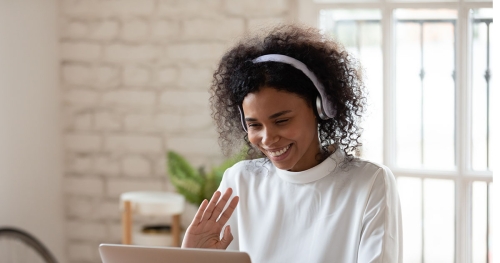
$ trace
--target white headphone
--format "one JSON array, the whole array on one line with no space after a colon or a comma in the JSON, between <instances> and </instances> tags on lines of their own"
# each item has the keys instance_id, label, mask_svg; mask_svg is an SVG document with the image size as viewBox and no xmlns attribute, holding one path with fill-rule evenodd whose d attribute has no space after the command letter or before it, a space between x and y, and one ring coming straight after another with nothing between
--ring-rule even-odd
<instances>
[{"instance_id":1,"label":"white headphone","mask_svg":"<svg viewBox=\"0 0 500 263\"><path fill-rule=\"evenodd\" d=\"M266 55L260 56L251 61L254 63L271 62L279 62L288 64L298 69L304 73L312 82L318 91L319 95L316 99L316 107L318 114L321 119L326 120L333 118L336 114L336 109L333 105L333 103L329 102L327 98L324 86L319 81L314 73L308 69L306 65L300 61L294 58L285 55L277 54L268 54ZM243 111L241 106L237 106L240 112L242 128L246 131L244 132L248 132L245 123Z\"/></svg>"}]
</instances>

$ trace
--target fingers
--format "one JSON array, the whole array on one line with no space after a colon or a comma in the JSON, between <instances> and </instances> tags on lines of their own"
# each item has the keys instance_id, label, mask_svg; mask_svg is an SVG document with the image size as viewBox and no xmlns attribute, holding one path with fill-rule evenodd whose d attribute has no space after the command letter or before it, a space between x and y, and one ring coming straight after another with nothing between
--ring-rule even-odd
<instances>
[{"instance_id":1,"label":"fingers","mask_svg":"<svg viewBox=\"0 0 500 263\"><path fill-rule=\"evenodd\" d=\"M216 191L213 195L205 210L201 219L202 220L206 220L210 219L210 218L217 203L221 195L220 191Z\"/></svg>"},{"instance_id":2,"label":"fingers","mask_svg":"<svg viewBox=\"0 0 500 263\"><path fill-rule=\"evenodd\" d=\"M208 218L214 221L217 220L222 212L233 192L231 188L228 188L223 195L220 200L216 205L214 210L210 218Z\"/></svg>"},{"instance_id":3,"label":"fingers","mask_svg":"<svg viewBox=\"0 0 500 263\"><path fill-rule=\"evenodd\" d=\"M229 219L236 208L238 204L239 200L239 196L235 196L231 201L229 204L227 209L222 214L217 222L221 227L226 224Z\"/></svg>"},{"instance_id":4,"label":"fingers","mask_svg":"<svg viewBox=\"0 0 500 263\"><path fill-rule=\"evenodd\" d=\"M198 209L192 222L192 224L198 225L202 218L204 212L208 204L208 202L205 198L200 205L199 209Z\"/></svg>"},{"instance_id":5,"label":"fingers","mask_svg":"<svg viewBox=\"0 0 500 263\"><path fill-rule=\"evenodd\" d=\"M221 227L226 224L229 219L236 208L239 201L239 197L235 196L230 202L226 210L224 212L224 208L229 200L233 192L231 188L228 188L222 197L220 191L216 191L208 204L208 206L206 201L203 202L195 217L196 222L206 221L210 220L214 222L218 219L217 224Z\"/></svg>"},{"instance_id":6,"label":"fingers","mask_svg":"<svg viewBox=\"0 0 500 263\"><path fill-rule=\"evenodd\" d=\"M233 240L233 236L230 229L230 228L229 224L224 230L224 233L222 238L220 242L222 250L223 249L227 249L227 248L232 241Z\"/></svg>"}]
</instances>

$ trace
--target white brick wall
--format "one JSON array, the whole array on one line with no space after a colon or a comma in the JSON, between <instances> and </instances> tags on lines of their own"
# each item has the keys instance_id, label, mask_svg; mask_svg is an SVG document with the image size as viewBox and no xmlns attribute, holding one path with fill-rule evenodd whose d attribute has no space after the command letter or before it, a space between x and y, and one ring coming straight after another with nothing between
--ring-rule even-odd
<instances>
[{"instance_id":1,"label":"white brick wall","mask_svg":"<svg viewBox=\"0 0 500 263\"><path fill-rule=\"evenodd\" d=\"M127 16L147 16L152 14L154 10L155 4L155 0L108 0L104 1L96 0L87 0L83 1L77 0L62 0L62 12L66 15L72 16L91 17Z\"/></svg>"},{"instance_id":2,"label":"white brick wall","mask_svg":"<svg viewBox=\"0 0 500 263\"><path fill-rule=\"evenodd\" d=\"M145 177L150 176L152 171L151 166L151 162L146 158L139 156L127 156L122 159L122 170L124 174L125 175L130 176L134 176Z\"/></svg>"},{"instance_id":3,"label":"white brick wall","mask_svg":"<svg viewBox=\"0 0 500 263\"><path fill-rule=\"evenodd\" d=\"M84 22L85 21L71 20L62 20L61 23L60 31L60 35L65 38L81 39L86 35L88 34L89 28L89 24Z\"/></svg>"},{"instance_id":4,"label":"white brick wall","mask_svg":"<svg viewBox=\"0 0 500 263\"><path fill-rule=\"evenodd\" d=\"M103 93L102 102L104 106L118 107L122 106L123 107L138 107L143 106L149 108L153 107L155 103L156 99L156 93L148 91L124 90L118 90L116 91L111 91Z\"/></svg>"},{"instance_id":5,"label":"white brick wall","mask_svg":"<svg viewBox=\"0 0 500 263\"><path fill-rule=\"evenodd\" d=\"M204 110L209 104L209 93L206 91L167 91L162 93L161 94L159 100L162 105L168 107L178 107L191 108L195 107L198 109Z\"/></svg>"},{"instance_id":6,"label":"white brick wall","mask_svg":"<svg viewBox=\"0 0 500 263\"><path fill-rule=\"evenodd\" d=\"M110 197L118 197L122 193L132 191L161 191L163 188L163 184L161 179L157 178L146 180L142 178L133 179L125 178L112 178L107 181L106 193Z\"/></svg>"},{"instance_id":7,"label":"white brick wall","mask_svg":"<svg viewBox=\"0 0 500 263\"><path fill-rule=\"evenodd\" d=\"M180 70L178 82L177 86L184 88L182 89L198 90L202 90L206 89L207 83L211 82L214 70L212 68L196 67L185 67Z\"/></svg>"},{"instance_id":8,"label":"white brick wall","mask_svg":"<svg viewBox=\"0 0 500 263\"><path fill-rule=\"evenodd\" d=\"M110 135L105 138L105 143L104 150L107 151L117 153L131 152L132 153L161 153L163 149L162 146L162 141L160 137L147 135Z\"/></svg>"},{"instance_id":9,"label":"white brick wall","mask_svg":"<svg viewBox=\"0 0 500 263\"><path fill-rule=\"evenodd\" d=\"M138 18L134 18L123 22L120 38L125 41L130 42L134 42L139 43L143 41L149 37L150 33L150 28L149 21L146 19Z\"/></svg>"},{"instance_id":10,"label":"white brick wall","mask_svg":"<svg viewBox=\"0 0 500 263\"><path fill-rule=\"evenodd\" d=\"M68 151L81 152L93 152L101 150L101 138L99 135L87 134L67 134L65 138L66 148Z\"/></svg>"},{"instance_id":11,"label":"white brick wall","mask_svg":"<svg viewBox=\"0 0 500 263\"><path fill-rule=\"evenodd\" d=\"M188 63L197 64L212 65L221 58L224 52L228 47L226 45L218 43L209 43L199 42L201 43L193 42L195 43L189 42L188 43L176 44L172 44L165 47L165 59L177 63Z\"/></svg>"},{"instance_id":12,"label":"white brick wall","mask_svg":"<svg viewBox=\"0 0 500 263\"><path fill-rule=\"evenodd\" d=\"M63 98L65 103L71 105L78 107L95 107L99 103L99 99L100 95L98 92L92 90L86 89L73 89L69 90L64 90L63 93Z\"/></svg>"},{"instance_id":13,"label":"white brick wall","mask_svg":"<svg viewBox=\"0 0 500 263\"><path fill-rule=\"evenodd\" d=\"M90 61L97 60L101 57L101 53L102 47L98 44L87 42L74 42L76 41L68 42L65 41L61 43L61 55L62 59L70 61Z\"/></svg>"},{"instance_id":14,"label":"white brick wall","mask_svg":"<svg viewBox=\"0 0 500 263\"><path fill-rule=\"evenodd\" d=\"M73 155L67 154L66 157L66 169L65 169L67 173L76 174L88 174L92 172L94 163L93 156L91 155Z\"/></svg>"},{"instance_id":15,"label":"white brick wall","mask_svg":"<svg viewBox=\"0 0 500 263\"><path fill-rule=\"evenodd\" d=\"M85 85L92 81L91 80L92 76L91 69L88 65L82 64L65 64L67 65L63 65L62 70L63 81L68 84L71 85Z\"/></svg>"},{"instance_id":16,"label":"white brick wall","mask_svg":"<svg viewBox=\"0 0 500 263\"><path fill-rule=\"evenodd\" d=\"M120 24L118 20L114 19L103 19L101 20L94 20L89 23L89 29L88 38L92 40L101 40L103 41L116 39L118 35Z\"/></svg>"},{"instance_id":17,"label":"white brick wall","mask_svg":"<svg viewBox=\"0 0 500 263\"><path fill-rule=\"evenodd\" d=\"M204 138L182 137L173 137L167 139L167 145L168 149L178 152L185 155L220 155L219 147L217 141L212 138Z\"/></svg>"},{"instance_id":18,"label":"white brick wall","mask_svg":"<svg viewBox=\"0 0 500 263\"><path fill-rule=\"evenodd\" d=\"M87 112L82 112L75 114L73 117L73 128L74 130L83 131L88 131L92 130L92 126L93 116L91 113Z\"/></svg>"},{"instance_id":19,"label":"white brick wall","mask_svg":"<svg viewBox=\"0 0 500 263\"><path fill-rule=\"evenodd\" d=\"M139 0L141 1L133 0L108 0L104 1L100 1L100 11L102 15L111 16L115 15L130 16L148 16L154 13L155 5L156 5L155 0Z\"/></svg>"},{"instance_id":20,"label":"white brick wall","mask_svg":"<svg viewBox=\"0 0 500 263\"><path fill-rule=\"evenodd\" d=\"M252 1L224 1L224 7L226 11L230 14L235 15L246 17L259 17L278 16L286 14L290 8L288 0L275 0L271 1L263 0L254 0Z\"/></svg>"},{"instance_id":21,"label":"white brick wall","mask_svg":"<svg viewBox=\"0 0 500 263\"><path fill-rule=\"evenodd\" d=\"M175 19L183 20L195 17L213 17L211 18L226 17L222 9L222 0L206 0L202 1L196 0L159 0L159 4L158 11L160 15Z\"/></svg>"},{"instance_id":22,"label":"white brick wall","mask_svg":"<svg viewBox=\"0 0 500 263\"><path fill-rule=\"evenodd\" d=\"M117 66L109 65L101 65L93 66L88 63L83 62L78 62L74 63L66 63L62 65L62 79L63 83L67 85L72 87L77 86L87 87L106 88L116 87L119 83L120 79L120 71Z\"/></svg>"},{"instance_id":23,"label":"white brick wall","mask_svg":"<svg viewBox=\"0 0 500 263\"><path fill-rule=\"evenodd\" d=\"M103 155L95 157L95 161L94 172L97 174L105 176L109 176L113 177L119 175L121 170L120 171L119 158L111 156Z\"/></svg>"},{"instance_id":24,"label":"white brick wall","mask_svg":"<svg viewBox=\"0 0 500 263\"><path fill-rule=\"evenodd\" d=\"M89 240L93 241L102 240L106 238L108 234L108 230L106 226L98 222L87 222L76 220L69 220L68 222L67 229L68 237L73 240Z\"/></svg>"},{"instance_id":25,"label":"white brick wall","mask_svg":"<svg viewBox=\"0 0 500 263\"><path fill-rule=\"evenodd\" d=\"M170 67L163 67L158 70L157 77L158 82L162 85L169 85L174 83L177 79L178 74L178 70L176 68Z\"/></svg>"},{"instance_id":26,"label":"white brick wall","mask_svg":"<svg viewBox=\"0 0 500 263\"><path fill-rule=\"evenodd\" d=\"M144 86L148 84L150 82L151 78L151 71L150 67L133 65L134 66L127 66L124 68L123 79L123 84L129 86Z\"/></svg>"},{"instance_id":27,"label":"white brick wall","mask_svg":"<svg viewBox=\"0 0 500 263\"><path fill-rule=\"evenodd\" d=\"M104 192L104 186L103 182L100 178L79 176L81 177L66 177L64 185L64 191L67 195L71 196L76 195L97 197L95 196L102 196Z\"/></svg>"},{"instance_id":28,"label":"white brick wall","mask_svg":"<svg viewBox=\"0 0 500 263\"><path fill-rule=\"evenodd\" d=\"M117 62L145 62L154 60L159 58L162 54L162 47L158 45L144 44L128 44L115 43L107 45L104 49L104 53L103 57L106 61Z\"/></svg>"},{"instance_id":29,"label":"white brick wall","mask_svg":"<svg viewBox=\"0 0 500 263\"><path fill-rule=\"evenodd\" d=\"M119 130L122 126L121 117L118 113L107 110L102 110L104 111L98 111L94 112L94 129L96 130L111 131L115 131Z\"/></svg>"},{"instance_id":30,"label":"white brick wall","mask_svg":"<svg viewBox=\"0 0 500 263\"><path fill-rule=\"evenodd\" d=\"M93 82L93 86L100 88L112 88L117 86L120 82L120 71L117 66L105 65L98 65L94 70L95 78Z\"/></svg>"},{"instance_id":31,"label":"white brick wall","mask_svg":"<svg viewBox=\"0 0 500 263\"><path fill-rule=\"evenodd\" d=\"M208 88L217 62L236 39L253 29L286 21L292 12L291 0L128 0L60 0L60 39L63 127L65 146L65 177L64 184L67 236L67 255L70 263L100 262L97 250L99 242L119 243L121 239L120 213L118 203L120 194L128 191L151 190L175 191L166 176L166 151L172 150L182 153L195 167L217 165L223 160L217 142L217 136L210 117ZM189 205L182 217L182 223L186 228L197 208ZM138 225L144 222L170 221L166 219L135 217Z\"/></svg>"},{"instance_id":32,"label":"white brick wall","mask_svg":"<svg viewBox=\"0 0 500 263\"><path fill-rule=\"evenodd\" d=\"M240 18L227 18L223 19L203 18L198 18L194 19L185 21L183 35L185 39L190 40L221 40L226 41L231 40L242 35L245 28L244 19Z\"/></svg>"},{"instance_id":33,"label":"white brick wall","mask_svg":"<svg viewBox=\"0 0 500 263\"><path fill-rule=\"evenodd\" d=\"M66 200L67 214L69 217L75 219L84 217L89 219L96 220L111 220L120 221L121 215L119 205L116 200L108 201L104 201L98 198L93 198L77 196L72 196Z\"/></svg>"},{"instance_id":34,"label":"white brick wall","mask_svg":"<svg viewBox=\"0 0 500 263\"><path fill-rule=\"evenodd\" d=\"M151 38L156 41L165 42L172 40L179 36L181 31L180 25L179 21L163 19L159 19L159 20L152 21L151 26Z\"/></svg>"}]
</instances>

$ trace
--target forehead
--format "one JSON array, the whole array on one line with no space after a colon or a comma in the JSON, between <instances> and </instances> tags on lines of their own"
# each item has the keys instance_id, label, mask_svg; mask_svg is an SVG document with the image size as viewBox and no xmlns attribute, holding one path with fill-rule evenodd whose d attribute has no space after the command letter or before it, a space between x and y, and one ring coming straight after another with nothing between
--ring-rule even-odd
<instances>
[{"instance_id":1,"label":"forehead","mask_svg":"<svg viewBox=\"0 0 500 263\"><path fill-rule=\"evenodd\" d=\"M244 99L242 105L244 113L247 116L254 114L267 113L273 114L278 111L289 110L295 110L307 105L305 100L299 96L297 94L278 90L274 88L267 87L263 87L257 91L247 94Z\"/></svg>"}]
</instances>

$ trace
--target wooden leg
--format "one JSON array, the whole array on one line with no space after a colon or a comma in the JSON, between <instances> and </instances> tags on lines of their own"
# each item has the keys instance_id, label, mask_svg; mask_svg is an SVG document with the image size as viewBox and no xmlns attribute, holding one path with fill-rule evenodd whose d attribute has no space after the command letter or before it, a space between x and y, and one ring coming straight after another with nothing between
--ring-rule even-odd
<instances>
[{"instance_id":1,"label":"wooden leg","mask_svg":"<svg viewBox=\"0 0 500 263\"><path fill-rule=\"evenodd\" d=\"M128 245L132 244L132 215L131 202L129 201L124 201L124 204L122 216L122 244L126 244Z\"/></svg>"},{"instance_id":2,"label":"wooden leg","mask_svg":"<svg viewBox=\"0 0 500 263\"><path fill-rule=\"evenodd\" d=\"M178 213L177 215L173 215L172 220L172 229L171 227L172 233L172 246L176 247L180 247L181 243L180 236L180 216Z\"/></svg>"}]
</instances>

